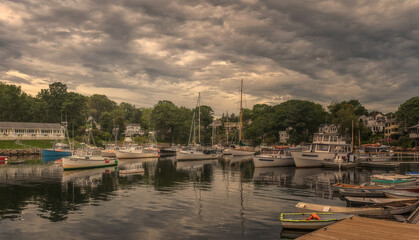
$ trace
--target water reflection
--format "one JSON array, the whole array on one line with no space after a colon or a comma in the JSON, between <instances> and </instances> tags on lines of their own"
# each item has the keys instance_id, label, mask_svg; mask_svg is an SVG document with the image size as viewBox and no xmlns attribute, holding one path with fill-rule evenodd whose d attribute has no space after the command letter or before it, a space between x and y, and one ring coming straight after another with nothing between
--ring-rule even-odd
<instances>
[{"instance_id":1,"label":"water reflection","mask_svg":"<svg viewBox=\"0 0 419 240\"><path fill-rule=\"evenodd\" d=\"M53 164L44 164L5 166L0 166L0 223L20 229L31 228L27 220L9 224L9 220L24 220L32 216L31 221L38 219L47 219L40 226L47 228L51 226L59 226L59 231L65 231L67 223L71 221L74 227L81 227L85 221L100 218L105 227L93 221L89 225L99 231L108 232L109 226L114 224L117 228L118 236L128 238L149 237L146 233L159 232L158 238L169 238L178 239L186 236L210 238L260 238L261 234L269 238L278 238L280 230L278 219L279 213L295 211L294 206L298 201L320 202L327 201L337 203L341 201L331 192L331 184L338 182L358 184L368 181L371 174L383 173L390 170L356 169L341 171L318 168L310 169L297 169L293 167L263 168L255 168L250 158L246 157L211 160L177 162L174 157L161 158L120 160L118 167L103 168L79 171L64 171ZM145 170L122 175L118 171L135 170ZM1 226L0 235L5 232L8 228ZM63 225L49 225L49 222L63 223ZM77 232L74 238L81 237L82 232ZM104 233L97 233L100 238Z\"/></svg>"}]
</instances>

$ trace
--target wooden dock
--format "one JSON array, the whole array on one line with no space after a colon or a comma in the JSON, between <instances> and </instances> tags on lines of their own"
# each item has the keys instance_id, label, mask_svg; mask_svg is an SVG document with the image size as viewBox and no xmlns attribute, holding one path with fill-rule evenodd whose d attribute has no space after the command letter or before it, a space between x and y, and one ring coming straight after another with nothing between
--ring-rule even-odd
<instances>
[{"instance_id":1,"label":"wooden dock","mask_svg":"<svg viewBox=\"0 0 419 240\"><path fill-rule=\"evenodd\" d=\"M392 221L375 219L363 217L355 216L354 217L346 219L342 221L321 229L315 231L298 238L302 240L307 239L307 240L340 239L375 239L379 240L396 239L419 239L419 225L400 223Z\"/></svg>"}]
</instances>

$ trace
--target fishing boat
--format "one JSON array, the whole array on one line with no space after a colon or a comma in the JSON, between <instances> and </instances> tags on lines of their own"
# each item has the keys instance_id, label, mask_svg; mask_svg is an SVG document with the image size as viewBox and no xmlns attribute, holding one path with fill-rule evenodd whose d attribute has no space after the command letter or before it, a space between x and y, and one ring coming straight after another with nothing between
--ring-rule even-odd
<instances>
[{"instance_id":1,"label":"fishing boat","mask_svg":"<svg viewBox=\"0 0 419 240\"><path fill-rule=\"evenodd\" d=\"M383 191L384 195L388 198L419 198L419 193L412 192L400 190L387 190Z\"/></svg>"},{"instance_id":2,"label":"fishing boat","mask_svg":"<svg viewBox=\"0 0 419 240\"><path fill-rule=\"evenodd\" d=\"M104 150L101 151L101 156L106 157L116 157L116 153L119 149L119 147L117 143L117 140L119 129L114 127L112 130L112 134ZM113 138L115 142L111 143L111 142Z\"/></svg>"},{"instance_id":3,"label":"fishing boat","mask_svg":"<svg viewBox=\"0 0 419 240\"><path fill-rule=\"evenodd\" d=\"M272 150L266 150L262 151L262 154L260 155L253 156L253 160L255 168L256 167L274 167L291 166L295 166L294 161L291 155L291 151L289 147L283 147L282 149Z\"/></svg>"},{"instance_id":4,"label":"fishing boat","mask_svg":"<svg viewBox=\"0 0 419 240\"><path fill-rule=\"evenodd\" d=\"M341 197L382 197L386 197L384 190L380 189L376 190L377 189L345 189L341 188L343 189L339 189L339 193Z\"/></svg>"},{"instance_id":5,"label":"fishing boat","mask_svg":"<svg viewBox=\"0 0 419 240\"><path fill-rule=\"evenodd\" d=\"M89 145L91 140L94 144L94 139L92 133L94 124L98 125L97 124L92 117L89 117L86 124L86 133L84 141L81 148L77 150L74 155L66 157L61 158L62 164L64 171L73 170L79 170L86 169L107 167L116 166L118 163L118 159L105 157L100 156L100 151L94 146Z\"/></svg>"},{"instance_id":6,"label":"fishing boat","mask_svg":"<svg viewBox=\"0 0 419 240\"><path fill-rule=\"evenodd\" d=\"M72 155L72 152L69 145L64 143L58 142L53 145L53 148L49 149L42 149L42 155L43 159L48 159L46 160L51 161L59 159L59 158Z\"/></svg>"},{"instance_id":7,"label":"fishing boat","mask_svg":"<svg viewBox=\"0 0 419 240\"><path fill-rule=\"evenodd\" d=\"M419 206L419 200L413 204L405 203L398 203L400 202L386 204L379 206L373 206L375 205L364 207L347 207L324 205L316 204L301 202L297 203L296 207L305 211L309 210L317 212L330 212L339 213L352 214L364 216L378 217L385 218L390 218L394 215L409 213L415 209Z\"/></svg>"},{"instance_id":8,"label":"fishing boat","mask_svg":"<svg viewBox=\"0 0 419 240\"><path fill-rule=\"evenodd\" d=\"M361 197L350 197L348 196L343 198L346 200L348 206L354 206L373 205L381 205L386 204L398 202L396 203L414 203L419 200L415 198L381 198Z\"/></svg>"},{"instance_id":9,"label":"fishing boat","mask_svg":"<svg viewBox=\"0 0 419 240\"><path fill-rule=\"evenodd\" d=\"M108 144L105 149L101 151L101 156L106 157L116 157L116 152L121 149L115 144Z\"/></svg>"},{"instance_id":10,"label":"fishing boat","mask_svg":"<svg viewBox=\"0 0 419 240\"><path fill-rule=\"evenodd\" d=\"M315 230L337 222L344 219L353 216L347 214L327 212L318 212L314 213L281 213L280 219L283 229L292 229L311 230Z\"/></svg>"},{"instance_id":11,"label":"fishing boat","mask_svg":"<svg viewBox=\"0 0 419 240\"><path fill-rule=\"evenodd\" d=\"M158 150L157 150L152 147L145 147L137 145L133 145L125 149L121 149L116 152L116 158L121 159L126 159L130 158L134 159L139 158L154 158L159 156Z\"/></svg>"},{"instance_id":12,"label":"fishing boat","mask_svg":"<svg viewBox=\"0 0 419 240\"><path fill-rule=\"evenodd\" d=\"M91 156L83 155L85 156L79 155L74 155L67 157L61 158L64 171L73 170L78 170L96 168L108 167L115 166L118 164L118 160L114 158L110 158L99 156Z\"/></svg>"}]
</instances>

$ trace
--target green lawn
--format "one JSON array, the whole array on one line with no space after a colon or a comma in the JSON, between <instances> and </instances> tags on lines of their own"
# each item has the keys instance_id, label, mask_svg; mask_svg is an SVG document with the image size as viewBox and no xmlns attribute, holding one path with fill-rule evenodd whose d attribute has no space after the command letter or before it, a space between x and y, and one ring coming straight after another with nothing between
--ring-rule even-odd
<instances>
[{"instance_id":1,"label":"green lawn","mask_svg":"<svg viewBox=\"0 0 419 240\"><path fill-rule=\"evenodd\" d=\"M38 148L52 148L54 140L21 140L20 142L25 145L26 145ZM0 149L24 149L29 147L25 146L24 146L17 144L12 140L2 140L4 141L0 141Z\"/></svg>"}]
</instances>

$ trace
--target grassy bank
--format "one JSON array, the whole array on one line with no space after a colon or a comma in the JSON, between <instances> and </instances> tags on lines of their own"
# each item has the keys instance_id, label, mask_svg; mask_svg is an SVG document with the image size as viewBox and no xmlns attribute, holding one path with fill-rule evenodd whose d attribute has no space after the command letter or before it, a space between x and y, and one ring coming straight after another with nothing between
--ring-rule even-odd
<instances>
[{"instance_id":1,"label":"grassy bank","mask_svg":"<svg viewBox=\"0 0 419 240\"><path fill-rule=\"evenodd\" d=\"M38 148L52 148L53 142L52 140L21 140L21 142L22 144ZM28 148L28 147L17 144L12 140L2 140L4 141L0 141L0 149L23 149Z\"/></svg>"}]
</instances>

